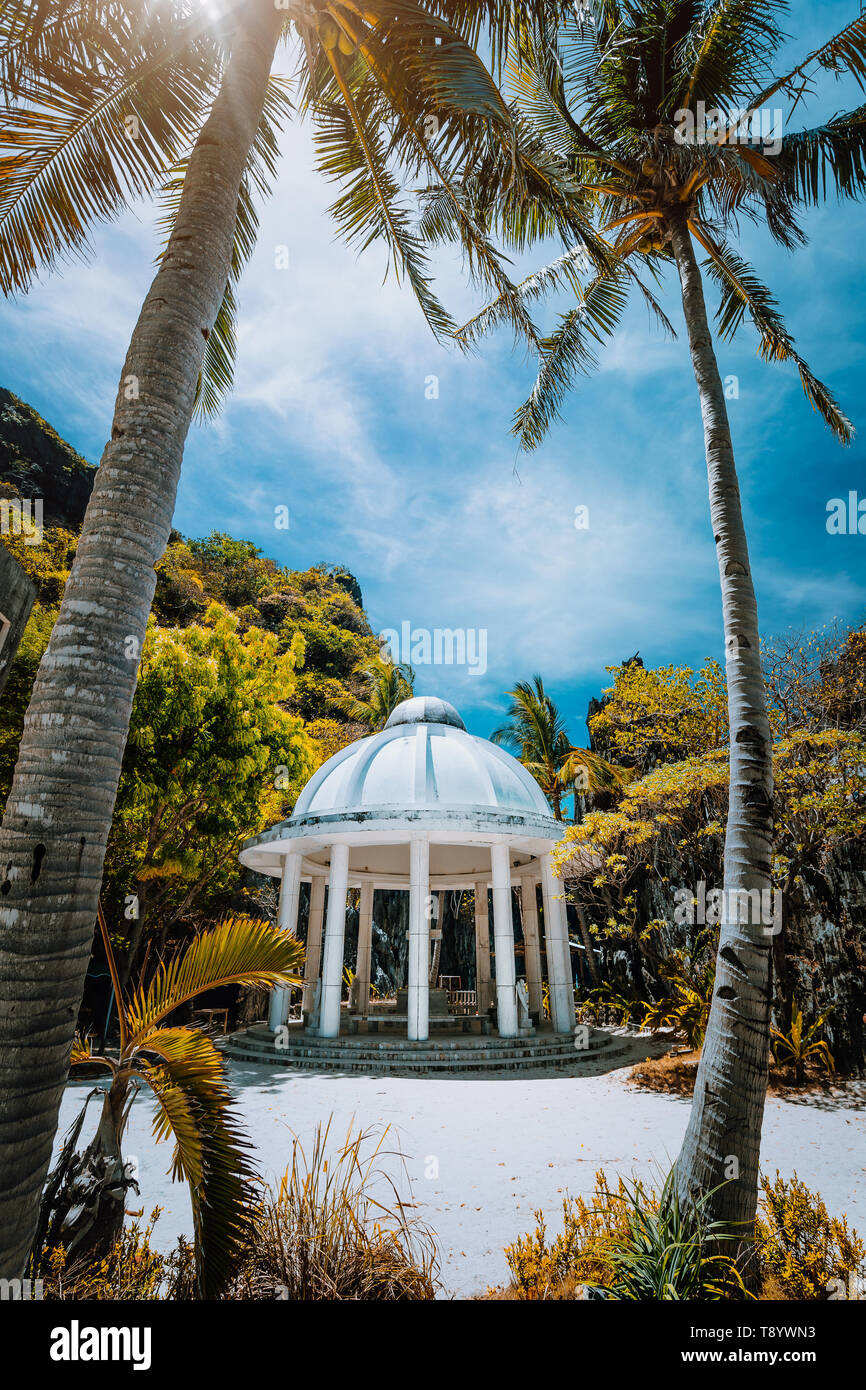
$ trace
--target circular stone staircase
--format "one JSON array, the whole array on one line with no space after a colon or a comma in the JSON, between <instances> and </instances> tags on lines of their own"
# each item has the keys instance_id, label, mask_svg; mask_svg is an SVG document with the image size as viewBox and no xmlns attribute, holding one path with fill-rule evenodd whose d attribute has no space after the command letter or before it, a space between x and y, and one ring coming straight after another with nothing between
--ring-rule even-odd
<instances>
[{"instance_id":1,"label":"circular stone staircase","mask_svg":"<svg viewBox=\"0 0 866 1390\"><path fill-rule=\"evenodd\" d=\"M589 1028L586 1048L580 1045L581 1037L548 1033L506 1040L496 1036L434 1037L420 1043L401 1037L379 1037L374 1034L342 1035L338 1038L321 1038L299 1031L275 1038L264 1022L238 1031L217 1042L224 1055L234 1060L306 1070L379 1075L512 1075L552 1071L569 1075L596 1074L632 1064L662 1050L653 1039Z\"/></svg>"}]
</instances>

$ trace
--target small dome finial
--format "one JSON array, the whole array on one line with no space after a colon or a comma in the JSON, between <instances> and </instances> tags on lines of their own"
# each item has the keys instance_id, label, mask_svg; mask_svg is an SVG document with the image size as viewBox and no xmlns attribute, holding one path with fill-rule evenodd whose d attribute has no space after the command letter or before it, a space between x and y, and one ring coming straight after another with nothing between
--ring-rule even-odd
<instances>
[{"instance_id":1,"label":"small dome finial","mask_svg":"<svg viewBox=\"0 0 866 1390\"><path fill-rule=\"evenodd\" d=\"M403 725L424 723L445 724L465 731L465 724L456 709L448 702L436 697L428 696L413 696L397 705L385 724L385 729Z\"/></svg>"}]
</instances>

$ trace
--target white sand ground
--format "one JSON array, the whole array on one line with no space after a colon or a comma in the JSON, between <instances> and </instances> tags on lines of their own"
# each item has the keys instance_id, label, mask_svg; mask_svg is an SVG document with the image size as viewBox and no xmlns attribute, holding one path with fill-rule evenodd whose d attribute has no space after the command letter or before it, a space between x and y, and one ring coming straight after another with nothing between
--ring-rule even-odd
<instances>
[{"instance_id":1,"label":"white sand ground","mask_svg":"<svg viewBox=\"0 0 866 1390\"><path fill-rule=\"evenodd\" d=\"M687 1122L689 1101L637 1090L626 1084L626 1068L595 1076L487 1079L389 1078L316 1074L230 1062L228 1067L263 1174L273 1181L289 1162L293 1133L307 1146L318 1123L333 1115L331 1138L342 1139L351 1121L364 1128L389 1125L388 1146L396 1136L406 1160L408 1187L402 1193L438 1236L443 1283L448 1293L463 1298L507 1279L503 1246L534 1226L534 1210L544 1210L550 1231L559 1228L564 1193L591 1194L596 1168L627 1175L661 1171L676 1155ZM798 1175L822 1194L831 1213L845 1213L862 1235L866 1228L866 1084L860 1083L843 1095L791 1101L768 1097L763 1133L762 1169ZM137 1157L144 1211L158 1204L165 1208L155 1233L158 1248L170 1249L178 1233L191 1231L186 1188L169 1180L170 1146L154 1144L151 1134L152 1103L143 1092L133 1106L124 1152ZM79 1082L69 1088L62 1107L60 1134L69 1126L88 1088Z\"/></svg>"}]
</instances>

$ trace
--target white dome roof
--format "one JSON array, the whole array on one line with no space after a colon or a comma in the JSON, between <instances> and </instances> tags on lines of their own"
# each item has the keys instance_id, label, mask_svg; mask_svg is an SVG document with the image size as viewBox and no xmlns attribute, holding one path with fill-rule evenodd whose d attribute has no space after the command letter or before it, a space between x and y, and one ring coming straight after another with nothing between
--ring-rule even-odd
<instances>
[{"instance_id":1,"label":"white dome roof","mask_svg":"<svg viewBox=\"0 0 866 1390\"><path fill-rule=\"evenodd\" d=\"M373 810L466 810L473 807L506 815L551 817L551 810L537 782L515 758L497 745L468 733L457 711L447 702L430 697L414 697L399 704L380 733L357 741L330 758L312 777L299 795L292 818L367 813Z\"/></svg>"}]
</instances>

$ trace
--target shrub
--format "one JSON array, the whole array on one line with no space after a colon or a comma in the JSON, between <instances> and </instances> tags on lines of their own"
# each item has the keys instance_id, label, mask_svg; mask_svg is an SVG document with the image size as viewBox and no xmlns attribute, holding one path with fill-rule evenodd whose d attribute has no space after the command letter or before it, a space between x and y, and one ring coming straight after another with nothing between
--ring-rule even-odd
<instances>
[{"instance_id":1,"label":"shrub","mask_svg":"<svg viewBox=\"0 0 866 1390\"><path fill-rule=\"evenodd\" d=\"M563 1201L563 1230L549 1239L543 1213L536 1212L537 1228L505 1249L511 1280L506 1290L490 1290L488 1297L550 1301L589 1296L634 1300L717 1299L749 1296L720 1242L735 1239L709 1220L705 1200L693 1207L681 1210L670 1173L660 1192L635 1180L630 1186L620 1178L614 1191L603 1171L597 1173L593 1203L569 1196ZM795 1173L789 1181L777 1174L774 1181L761 1177L762 1197L755 1229L755 1263L759 1299L806 1301L859 1296L866 1280L866 1247L844 1218L830 1217L821 1196L810 1191Z\"/></svg>"},{"instance_id":2,"label":"shrub","mask_svg":"<svg viewBox=\"0 0 866 1390\"><path fill-rule=\"evenodd\" d=\"M544 1214L537 1210L535 1231L518 1239L504 1251L511 1275L510 1295L519 1299L534 1300L553 1300L575 1296L575 1291L587 1284L604 1284L614 1276L607 1255L610 1239L626 1229L625 1207L626 1189L621 1178L616 1194L610 1190L605 1173L600 1169L596 1174L595 1202L589 1206L581 1196L563 1198L563 1231L549 1241Z\"/></svg>"},{"instance_id":3,"label":"shrub","mask_svg":"<svg viewBox=\"0 0 866 1390\"><path fill-rule=\"evenodd\" d=\"M583 1289L594 1290L597 1297L633 1300L657 1299L720 1298L729 1284L738 1285L731 1258L719 1252L718 1242L730 1238L706 1216L707 1198L688 1208L680 1208L672 1171L658 1192L637 1180L630 1185L620 1178L614 1192L603 1171L597 1173L593 1205L578 1197L563 1200L563 1232L549 1242L542 1212L536 1213L536 1232L519 1239L505 1251L511 1274L510 1296L531 1300L554 1300L581 1296Z\"/></svg>"},{"instance_id":4,"label":"shrub","mask_svg":"<svg viewBox=\"0 0 866 1390\"><path fill-rule=\"evenodd\" d=\"M143 1229L138 1219L128 1226L103 1258L93 1259L84 1256L72 1260L62 1245L44 1251L40 1264L40 1275L43 1279L44 1298L51 1301L124 1300L153 1301L165 1299L188 1300L195 1296L195 1259L192 1245L181 1237L172 1253L166 1256L152 1249L151 1240L161 1209L157 1206Z\"/></svg>"},{"instance_id":5,"label":"shrub","mask_svg":"<svg viewBox=\"0 0 866 1390\"><path fill-rule=\"evenodd\" d=\"M855 1231L849 1231L846 1217L830 1217L820 1195L811 1192L795 1173L790 1180L783 1179L777 1170L774 1182L765 1176L761 1177L762 1199L756 1226L757 1252L762 1278L762 1298L813 1301L846 1296L846 1290L866 1279L866 1247Z\"/></svg>"},{"instance_id":6,"label":"shrub","mask_svg":"<svg viewBox=\"0 0 866 1390\"><path fill-rule=\"evenodd\" d=\"M348 1132L342 1144L328 1151L329 1123L318 1127L309 1159L296 1139L291 1163L275 1194L263 1188L232 1278L223 1297L232 1300L433 1300L439 1287L435 1240L423 1224L405 1211L385 1160L395 1157L384 1149L387 1128L375 1143L369 1131ZM152 1232L160 1213L156 1208L144 1230L136 1219L102 1259L70 1259L63 1247L43 1251L39 1272L44 1281L44 1298L56 1300L188 1300L197 1296L193 1245L181 1238L172 1254L163 1256L151 1247Z\"/></svg>"}]
</instances>

